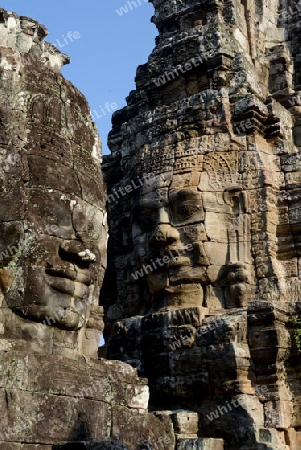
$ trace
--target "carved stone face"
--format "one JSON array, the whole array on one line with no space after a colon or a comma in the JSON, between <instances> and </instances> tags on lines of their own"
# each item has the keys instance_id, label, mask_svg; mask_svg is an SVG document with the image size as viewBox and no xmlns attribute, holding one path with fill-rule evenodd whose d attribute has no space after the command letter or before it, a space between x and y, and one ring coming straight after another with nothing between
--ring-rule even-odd
<instances>
[{"instance_id":1,"label":"carved stone face","mask_svg":"<svg viewBox=\"0 0 301 450\"><path fill-rule=\"evenodd\" d=\"M225 307L244 306L251 295L251 286L252 272L250 260L250 247L249 218L245 211L246 198L237 185L228 183L228 189L218 184L212 187L208 183L208 171L191 170L177 174L171 171L149 179L135 195L133 216L134 220L132 236L137 267L131 275L131 282L143 277L147 280L148 290L152 296L150 310L157 310L168 307L175 308L179 307L206 306L213 310Z\"/></svg>"},{"instance_id":2,"label":"carved stone face","mask_svg":"<svg viewBox=\"0 0 301 450\"><path fill-rule=\"evenodd\" d=\"M8 66L0 84L0 282L1 301L5 307L4 299L14 313L29 320L69 330L77 330L87 323L91 311L91 322L86 326L97 329L96 320L99 314L98 297L106 265L106 241L105 192L101 170L101 146L96 129L92 121L89 106L83 95L68 81L61 76L59 70L66 57L58 52L53 56L53 48L44 42L39 53L36 48L35 56L25 59L23 46L19 51L8 46L7 53L13 59L18 58L21 76ZM46 55L50 50L49 57L39 58L40 54ZM65 333L58 333L60 339ZM40 45L40 40L33 45ZM49 66L44 62L49 59Z\"/></svg>"},{"instance_id":3,"label":"carved stone face","mask_svg":"<svg viewBox=\"0 0 301 450\"><path fill-rule=\"evenodd\" d=\"M200 174L194 174L188 184L185 177L167 173L153 178L143 186L136 201L136 206L134 215L136 219L133 229L133 239L140 266L143 270L143 275L146 276L150 292L158 302L158 306L182 306L186 303L190 305L202 305L203 297L203 290L201 284L206 282L206 268L208 261L202 243L206 238L204 227L204 214L202 198L202 194L198 189L198 185Z\"/></svg>"},{"instance_id":4,"label":"carved stone face","mask_svg":"<svg viewBox=\"0 0 301 450\"><path fill-rule=\"evenodd\" d=\"M86 324L92 304L98 305L98 296L104 273L106 250L106 233L104 212L99 199L98 189L93 186L98 180L97 176L93 181L82 173L78 185L74 183L75 171L71 168L57 164L45 158L27 158L23 159L29 167L29 174L24 175L20 158L9 172L5 172L6 186L9 186L9 180L13 173L20 180L26 176L29 180L26 187L20 187L20 193L11 200L13 220L9 221L3 210L0 219L0 236L1 254L0 285L8 306L16 313L28 319L67 329L75 330ZM98 162L91 157L87 164L97 167ZM54 164L57 170L56 177L52 177ZM16 203L20 202L21 197L21 210L17 211ZM40 180L36 179L40 172Z\"/></svg>"}]
</instances>

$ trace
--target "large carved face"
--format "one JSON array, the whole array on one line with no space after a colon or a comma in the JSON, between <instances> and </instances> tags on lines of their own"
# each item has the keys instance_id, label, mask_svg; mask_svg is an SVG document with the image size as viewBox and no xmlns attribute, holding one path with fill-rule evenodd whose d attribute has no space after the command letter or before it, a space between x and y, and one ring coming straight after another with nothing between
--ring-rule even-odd
<instances>
[{"instance_id":1,"label":"large carved face","mask_svg":"<svg viewBox=\"0 0 301 450\"><path fill-rule=\"evenodd\" d=\"M100 202L95 197L95 203L91 203L77 195L65 193L64 185L74 180L74 171L70 169L59 174L61 166L57 166L57 174L62 190L58 190L58 184L54 183L53 188L49 187L50 174L54 172L49 162L43 158L35 158L36 167L32 166L33 159L29 159L29 165L32 169L29 175L31 181L39 169L45 181L45 186L27 188L22 192L26 205L24 216L10 223L2 220L0 224L1 248L1 286L8 304L17 314L48 324L55 324L61 328L76 329L82 326L88 318L91 304L98 304L99 289L102 281L105 263L105 244L104 211L96 205ZM87 177L81 177L81 189L87 192L93 181Z\"/></svg>"},{"instance_id":2,"label":"large carved face","mask_svg":"<svg viewBox=\"0 0 301 450\"><path fill-rule=\"evenodd\" d=\"M248 214L245 213L247 200L239 185L227 182L227 189L220 183L211 184L207 171L188 170L177 175L171 171L151 178L137 191L134 203L134 212L133 241L135 254L134 258L138 264L129 276L132 283L145 276L152 299L151 309L156 310L167 307L206 306L212 309L218 309L225 306L232 307L244 305L250 294L250 276L245 275L251 273L250 228ZM244 272L244 277L238 276L240 266L240 272ZM228 278L230 270L232 277Z\"/></svg>"},{"instance_id":3,"label":"large carved face","mask_svg":"<svg viewBox=\"0 0 301 450\"><path fill-rule=\"evenodd\" d=\"M16 314L34 321L70 330L77 330L87 322L92 305L98 307L98 297L106 265L106 242L105 193L101 171L101 146L97 132L92 122L89 106L81 93L58 73L54 73L36 57L24 62L22 77L8 71L0 84L0 267L0 289L8 305ZM63 55L57 57L65 59Z\"/></svg>"},{"instance_id":4,"label":"large carved face","mask_svg":"<svg viewBox=\"0 0 301 450\"><path fill-rule=\"evenodd\" d=\"M200 173L196 172L190 173L188 177L174 175L170 172L152 178L142 186L137 199L134 215L133 240L142 275L147 277L148 286L150 291L158 302L158 306L178 306L185 304L193 305L202 305L203 299L203 293L202 284L206 283L206 268L209 263L202 243L206 240L202 194L198 189Z\"/></svg>"}]
</instances>

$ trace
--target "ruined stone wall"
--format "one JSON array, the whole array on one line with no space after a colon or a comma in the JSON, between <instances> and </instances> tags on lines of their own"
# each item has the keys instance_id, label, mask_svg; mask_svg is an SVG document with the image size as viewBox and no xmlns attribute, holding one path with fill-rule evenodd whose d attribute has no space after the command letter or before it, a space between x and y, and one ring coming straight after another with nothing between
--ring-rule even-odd
<instances>
[{"instance_id":1,"label":"ruined stone wall","mask_svg":"<svg viewBox=\"0 0 301 450\"><path fill-rule=\"evenodd\" d=\"M145 380L139 380L135 370L124 363L92 360L72 362L60 356L46 355L19 350L1 351L0 388L1 421L0 426L0 445L2 449L17 450L24 448L29 450L36 449L50 450L55 445L62 445L66 443L94 442L94 449L102 443L109 445L111 441L122 444L127 449L138 450L142 444L158 445L159 438L166 441L166 448L171 450L174 446L174 434L171 420L162 421L147 412L148 402L148 388Z\"/></svg>"}]
</instances>

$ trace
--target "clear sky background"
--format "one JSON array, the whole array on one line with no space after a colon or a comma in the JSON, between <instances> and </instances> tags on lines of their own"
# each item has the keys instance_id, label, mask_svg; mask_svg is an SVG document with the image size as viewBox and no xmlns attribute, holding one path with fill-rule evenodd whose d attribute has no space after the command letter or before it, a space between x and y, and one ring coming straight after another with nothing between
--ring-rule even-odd
<instances>
[{"instance_id":1,"label":"clear sky background","mask_svg":"<svg viewBox=\"0 0 301 450\"><path fill-rule=\"evenodd\" d=\"M119 109L126 105L125 99L131 90L135 89L134 80L137 66L146 63L148 56L155 45L155 37L158 33L154 24L149 22L154 12L153 5L143 0L135 0L137 8L132 1L124 0L0 0L0 7L18 14L31 17L47 27L50 32L46 39L71 57L71 64L64 67L62 71L63 75L73 83L87 98L103 143L103 153L108 155L107 136L111 128L111 115L108 110L113 110L116 104ZM77 39L67 37L68 32L76 33ZM109 106L105 110L104 105L108 102Z\"/></svg>"}]
</instances>

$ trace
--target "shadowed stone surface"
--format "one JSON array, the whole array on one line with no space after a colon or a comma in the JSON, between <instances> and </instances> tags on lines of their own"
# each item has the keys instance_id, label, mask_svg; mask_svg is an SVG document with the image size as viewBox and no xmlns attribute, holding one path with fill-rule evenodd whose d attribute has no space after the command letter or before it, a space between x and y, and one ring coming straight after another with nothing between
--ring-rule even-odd
<instances>
[{"instance_id":1,"label":"shadowed stone surface","mask_svg":"<svg viewBox=\"0 0 301 450\"><path fill-rule=\"evenodd\" d=\"M63 446L53 446L53 450L126 450L126 447L120 442L116 441L112 441L110 442L84 442L76 444L67 444Z\"/></svg>"},{"instance_id":2,"label":"shadowed stone surface","mask_svg":"<svg viewBox=\"0 0 301 450\"><path fill-rule=\"evenodd\" d=\"M135 369L121 362L101 361L90 359L71 363L64 357L17 351L1 352L0 399L2 416L1 420L0 441L17 442L25 442L32 445L39 444L37 448L47 448L43 446L68 442L87 441L109 441L113 438L122 441L127 449L138 449L141 442L155 443L161 436L169 439L168 449L172 449L174 440L171 421L162 421L147 412L148 402L148 388L145 380L138 380Z\"/></svg>"}]
</instances>

